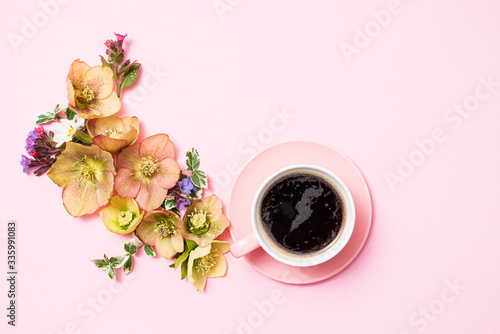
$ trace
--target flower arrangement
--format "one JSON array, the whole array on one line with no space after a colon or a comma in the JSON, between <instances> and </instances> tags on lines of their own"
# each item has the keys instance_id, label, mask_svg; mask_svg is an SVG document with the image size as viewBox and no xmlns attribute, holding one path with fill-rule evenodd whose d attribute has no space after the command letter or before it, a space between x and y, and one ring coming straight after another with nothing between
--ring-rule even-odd
<instances>
[{"instance_id":1,"label":"flower arrangement","mask_svg":"<svg viewBox=\"0 0 500 334\"><path fill-rule=\"evenodd\" d=\"M229 243L215 239L231 224L223 212L220 200L214 195L204 197L204 191L207 187L207 176L200 168L199 153L192 147L186 154L187 171L181 171L175 157L175 147L169 136L163 133L152 135L137 143L140 130L138 117L118 117L114 115L121 109L121 92L135 83L141 67L137 61L124 60L123 44L127 35L116 34L116 40L105 41L107 59L100 55L102 65L91 67L79 59L72 62L66 79L68 103L66 109L57 104L54 111L42 113L35 120L37 126L28 134L25 147L27 155L22 155L21 164L25 173L32 169L37 177L46 174L56 184L62 188L62 199L64 207L71 216L77 217L99 211L106 230L120 235L131 234L132 238L124 244L125 254L117 256L91 260L98 268L105 270L110 279L114 279L118 268L126 275L132 271L134 256L141 247L149 257L158 254L167 259L175 260L170 266L175 269L181 268L181 279L187 278L200 291L204 290L207 278L225 276L227 265L224 255L229 249ZM54 131L48 131L43 126L49 123L53 123Z\"/></svg>"}]
</instances>

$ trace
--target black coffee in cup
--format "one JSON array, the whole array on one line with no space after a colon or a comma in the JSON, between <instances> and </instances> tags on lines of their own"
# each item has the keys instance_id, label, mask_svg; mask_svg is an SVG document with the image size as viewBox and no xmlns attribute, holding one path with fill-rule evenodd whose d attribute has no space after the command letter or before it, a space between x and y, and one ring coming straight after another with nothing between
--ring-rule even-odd
<instances>
[{"instance_id":1,"label":"black coffee in cup","mask_svg":"<svg viewBox=\"0 0 500 334\"><path fill-rule=\"evenodd\" d=\"M343 197L340 192L330 180L316 172L305 170L296 170L285 174L275 180L268 187L264 192L259 208L260 222L265 236L282 251L299 256L311 255L320 251L332 243L340 233L346 213Z\"/></svg>"}]
</instances>

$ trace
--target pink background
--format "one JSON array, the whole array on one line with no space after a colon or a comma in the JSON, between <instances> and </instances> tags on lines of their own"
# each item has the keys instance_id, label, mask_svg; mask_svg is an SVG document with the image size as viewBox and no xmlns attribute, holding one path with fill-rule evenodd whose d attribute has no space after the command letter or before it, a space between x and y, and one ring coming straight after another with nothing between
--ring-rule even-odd
<instances>
[{"instance_id":1,"label":"pink background","mask_svg":"<svg viewBox=\"0 0 500 334\"><path fill-rule=\"evenodd\" d=\"M6 224L10 218L18 221L18 293L17 328L6 326L7 280L0 279L1 331L11 333L110 333L155 332L260 333L336 332L341 333L500 333L500 282L499 140L500 74L499 1L329 1L156 1L141 5L131 1L3 1L0 9L2 76L0 83L3 190L1 194L1 269L6 276ZM203 294L168 267L169 260L148 258L140 251L132 274L114 284L87 259L120 253L126 239L106 231L98 215L75 219L67 214L61 202L61 191L48 177L24 176L18 163L34 116L66 101L65 75L76 57L97 66L106 41L114 32L127 33L128 56L143 63L143 72L136 87L124 93L126 106L120 115L137 115L141 121L143 137L165 131L176 144L179 162L183 165L183 152L196 145L211 181L210 192L216 193L226 205L238 171L257 151L286 140L308 140L330 145L348 155L363 173L371 190L374 211L372 230L365 246L355 261L340 274L319 283L303 286L284 285L260 274L245 261L226 255L229 266L226 278L210 279ZM392 188L386 179L388 173L398 174L398 166L403 175ZM357 50L348 58L340 49L348 44ZM441 132L437 143L428 144L434 130ZM413 161L416 167L400 167L402 160ZM427 154L419 153L421 142L427 143ZM463 116L449 108L464 106ZM286 110L290 117L276 120ZM495 82L486 87L481 79ZM370 37L358 31L367 29Z\"/></svg>"}]
</instances>

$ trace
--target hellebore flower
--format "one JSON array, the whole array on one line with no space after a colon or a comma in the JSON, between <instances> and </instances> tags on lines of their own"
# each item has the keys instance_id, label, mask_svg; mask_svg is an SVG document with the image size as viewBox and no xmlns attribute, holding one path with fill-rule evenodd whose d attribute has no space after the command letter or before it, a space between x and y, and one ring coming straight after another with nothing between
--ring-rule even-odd
<instances>
[{"instance_id":1,"label":"hellebore flower","mask_svg":"<svg viewBox=\"0 0 500 334\"><path fill-rule=\"evenodd\" d=\"M193 200L191 205L185 214L183 220L182 231L186 238L203 247L207 246L229 226L230 222L228 218L222 213L222 204L216 195L211 195L201 200Z\"/></svg>"},{"instance_id":2,"label":"hellebore flower","mask_svg":"<svg viewBox=\"0 0 500 334\"><path fill-rule=\"evenodd\" d=\"M84 62L77 59L71 65L67 78L67 91L69 104L69 108L76 112L81 117L87 119L98 118L110 116L118 112L121 107L121 103L117 95L114 90L114 84L113 72L110 67L96 66L91 68Z\"/></svg>"},{"instance_id":3,"label":"hellebore flower","mask_svg":"<svg viewBox=\"0 0 500 334\"><path fill-rule=\"evenodd\" d=\"M171 211L159 210L158 210L147 213L137 228L137 233L140 239L146 244L152 246L154 245L158 253L162 256L168 259L172 258L176 254L184 251L184 240L180 228L180 217Z\"/></svg>"},{"instance_id":4,"label":"hellebore flower","mask_svg":"<svg viewBox=\"0 0 500 334\"><path fill-rule=\"evenodd\" d=\"M113 163L113 159L110 153L103 151L98 147L94 145L90 146L86 146L76 143L68 142L65 149L57 158L47 175L51 178L54 183L64 188L62 194L63 203L68 213L75 217L95 212L98 208L107 204L112 196L113 190L115 170Z\"/></svg>"},{"instance_id":5,"label":"hellebore flower","mask_svg":"<svg viewBox=\"0 0 500 334\"><path fill-rule=\"evenodd\" d=\"M79 117L76 114L73 120L63 119L60 120L60 123L56 124L56 133L53 139L56 144L56 147L60 147L62 145L66 142L72 141L73 136L78 129L84 125L85 121L84 119Z\"/></svg>"},{"instance_id":6,"label":"hellebore flower","mask_svg":"<svg viewBox=\"0 0 500 334\"><path fill-rule=\"evenodd\" d=\"M207 277L220 277L225 275L227 268L227 264L223 254L229 251L229 243L222 241L213 241L212 243L204 247L198 247L191 251L189 255L187 273L188 280L196 287L199 292L203 291L205 286Z\"/></svg>"},{"instance_id":7,"label":"hellebore flower","mask_svg":"<svg viewBox=\"0 0 500 334\"><path fill-rule=\"evenodd\" d=\"M107 229L112 232L118 234L127 234L133 232L142 219L145 212L141 212L135 200L114 196L110 202L110 206L101 210L100 215L103 222Z\"/></svg>"},{"instance_id":8,"label":"hellebore flower","mask_svg":"<svg viewBox=\"0 0 500 334\"><path fill-rule=\"evenodd\" d=\"M117 174L115 180L115 188L119 196L129 198L135 198L138 204L143 210L150 211L157 209L165 200L168 190L176 185L180 172L179 166L174 159L175 151L174 145L166 134L157 134L144 139L141 143L137 143L125 149L118 155L117 162Z\"/></svg>"},{"instance_id":9,"label":"hellebore flower","mask_svg":"<svg viewBox=\"0 0 500 334\"><path fill-rule=\"evenodd\" d=\"M178 182L181 192L185 194L189 194L193 191L197 191L197 189L195 185L192 182L189 176L186 178Z\"/></svg>"},{"instance_id":10,"label":"hellebore flower","mask_svg":"<svg viewBox=\"0 0 500 334\"><path fill-rule=\"evenodd\" d=\"M139 132L139 121L137 117L126 117L120 118L113 116L88 120L87 129L94 143L104 150L113 153L117 153L123 148L136 142Z\"/></svg>"}]
</instances>

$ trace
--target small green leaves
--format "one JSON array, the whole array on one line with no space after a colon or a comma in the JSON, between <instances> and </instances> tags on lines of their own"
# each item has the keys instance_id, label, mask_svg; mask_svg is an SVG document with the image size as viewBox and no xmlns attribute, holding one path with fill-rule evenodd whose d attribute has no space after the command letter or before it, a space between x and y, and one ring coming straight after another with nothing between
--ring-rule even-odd
<instances>
[{"instance_id":1,"label":"small green leaves","mask_svg":"<svg viewBox=\"0 0 500 334\"><path fill-rule=\"evenodd\" d=\"M115 272L114 267L113 269L112 265L107 265L106 267L106 271L107 273L109 278L114 280L115 278L116 273Z\"/></svg>"},{"instance_id":2,"label":"small green leaves","mask_svg":"<svg viewBox=\"0 0 500 334\"><path fill-rule=\"evenodd\" d=\"M185 242L186 240L186 245L189 251L193 250L194 249L198 246L196 243L196 242L186 239Z\"/></svg>"},{"instance_id":3,"label":"small green leaves","mask_svg":"<svg viewBox=\"0 0 500 334\"><path fill-rule=\"evenodd\" d=\"M121 255L123 256L112 257L110 258L110 262L113 267L116 268L121 268L125 263L127 259L126 255Z\"/></svg>"},{"instance_id":4,"label":"small green leaves","mask_svg":"<svg viewBox=\"0 0 500 334\"><path fill-rule=\"evenodd\" d=\"M35 118L35 123L39 125L40 124L44 124L49 123L56 120L60 118L57 114L61 111L61 108L59 104L57 104L52 112L50 111L45 112L37 116L36 120Z\"/></svg>"},{"instance_id":5,"label":"small green leaves","mask_svg":"<svg viewBox=\"0 0 500 334\"><path fill-rule=\"evenodd\" d=\"M199 168L200 162L199 156L197 151L196 151L194 147L192 147L186 154L187 158L186 162L187 168L188 171L193 172Z\"/></svg>"},{"instance_id":6,"label":"small green leaves","mask_svg":"<svg viewBox=\"0 0 500 334\"><path fill-rule=\"evenodd\" d=\"M138 248L135 243L135 241L136 240L132 239L130 240L124 244L124 247L125 251L132 255L135 255L138 249Z\"/></svg>"},{"instance_id":7,"label":"small green leaves","mask_svg":"<svg viewBox=\"0 0 500 334\"><path fill-rule=\"evenodd\" d=\"M153 249L150 245L145 245L144 248L145 253L149 256L151 257L155 257L156 255L155 251Z\"/></svg>"},{"instance_id":8,"label":"small green leaves","mask_svg":"<svg viewBox=\"0 0 500 334\"><path fill-rule=\"evenodd\" d=\"M190 195L191 197L195 199L199 199L202 198L203 194L203 188L198 188L197 191L192 191Z\"/></svg>"},{"instance_id":9,"label":"small green leaves","mask_svg":"<svg viewBox=\"0 0 500 334\"><path fill-rule=\"evenodd\" d=\"M162 206L165 210L170 210L176 207L177 203L176 199L174 198L170 199L165 200Z\"/></svg>"},{"instance_id":10,"label":"small green leaves","mask_svg":"<svg viewBox=\"0 0 500 334\"><path fill-rule=\"evenodd\" d=\"M76 111L75 113L72 109L69 108L66 108L65 115L66 113L66 118L69 120L73 120L76 115Z\"/></svg>"},{"instance_id":11,"label":"small green leaves","mask_svg":"<svg viewBox=\"0 0 500 334\"><path fill-rule=\"evenodd\" d=\"M126 275L128 275L132 269L133 263L133 258L131 254L128 254L127 257L127 259L125 263L122 268L123 273Z\"/></svg>"},{"instance_id":12,"label":"small green leaves","mask_svg":"<svg viewBox=\"0 0 500 334\"><path fill-rule=\"evenodd\" d=\"M174 270L175 270L187 259L189 255L189 251L187 250L186 249L175 261L174 266Z\"/></svg>"},{"instance_id":13,"label":"small green leaves","mask_svg":"<svg viewBox=\"0 0 500 334\"><path fill-rule=\"evenodd\" d=\"M108 262L106 260L102 259L93 260L91 259L92 262L100 269L105 269L108 264Z\"/></svg>"},{"instance_id":14,"label":"small green leaves","mask_svg":"<svg viewBox=\"0 0 500 334\"><path fill-rule=\"evenodd\" d=\"M106 270L107 275L110 279L114 279L116 275L115 268L119 268L123 267L126 263L128 259L126 254L122 256L113 257L109 258L105 253L103 259L91 259L92 262L100 269Z\"/></svg>"},{"instance_id":15,"label":"small green leaves","mask_svg":"<svg viewBox=\"0 0 500 334\"><path fill-rule=\"evenodd\" d=\"M134 61L134 63L130 64L126 71L124 72L122 80L120 86L121 89L126 88L132 85L136 80L139 73L140 68L141 64Z\"/></svg>"},{"instance_id":16,"label":"small green leaves","mask_svg":"<svg viewBox=\"0 0 500 334\"><path fill-rule=\"evenodd\" d=\"M187 260L189 256L190 252L198 246L195 242L185 239L186 244L185 251L176 259L174 264L169 267L173 267L175 271L180 265L181 267L181 279L185 278L187 274Z\"/></svg>"},{"instance_id":17,"label":"small green leaves","mask_svg":"<svg viewBox=\"0 0 500 334\"><path fill-rule=\"evenodd\" d=\"M173 212L180 217L181 215L180 209L179 211L177 208L172 208L174 209L169 210Z\"/></svg>"},{"instance_id":18,"label":"small green leaves","mask_svg":"<svg viewBox=\"0 0 500 334\"><path fill-rule=\"evenodd\" d=\"M193 171L190 177L192 182L198 188L207 188L207 176L204 172L199 170L194 170L196 171Z\"/></svg>"}]
</instances>

